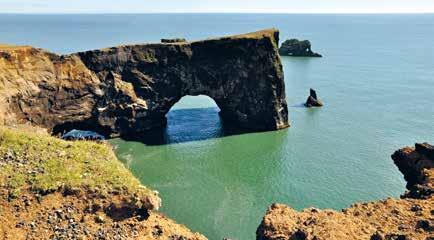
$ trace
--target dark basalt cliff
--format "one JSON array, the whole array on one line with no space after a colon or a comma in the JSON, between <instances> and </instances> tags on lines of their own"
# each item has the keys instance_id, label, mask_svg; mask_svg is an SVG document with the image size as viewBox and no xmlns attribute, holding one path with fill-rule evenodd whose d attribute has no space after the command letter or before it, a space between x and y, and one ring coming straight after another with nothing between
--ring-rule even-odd
<instances>
[{"instance_id":1,"label":"dark basalt cliff","mask_svg":"<svg viewBox=\"0 0 434 240\"><path fill-rule=\"evenodd\" d=\"M257 240L326 240L330 239L339 240L353 239L358 240L394 240L398 239L407 240L411 239L424 240L433 240L434 226L434 193L434 147L428 144L418 144L413 148L407 147L397 151L392 155L394 161L408 182L407 187L409 191L399 199L388 199L375 202L355 204L349 208L339 212L332 210L322 210L311 208L299 212L283 204L273 204L268 210L257 230Z\"/></svg>"},{"instance_id":2,"label":"dark basalt cliff","mask_svg":"<svg viewBox=\"0 0 434 240\"><path fill-rule=\"evenodd\" d=\"M288 115L282 67L278 53L278 31L273 29L248 34L194 42L181 42L124 46L60 56L38 49L27 47L0 46L0 74L2 98L0 102L0 110L4 114L0 120L6 123L16 121L30 122L57 132L74 128L92 130L106 135L119 136L137 135L153 128L164 126L166 122L165 116L173 105L186 95L206 95L214 99L220 109L223 121L243 129L255 131L275 130L288 127Z\"/></svg>"}]
</instances>

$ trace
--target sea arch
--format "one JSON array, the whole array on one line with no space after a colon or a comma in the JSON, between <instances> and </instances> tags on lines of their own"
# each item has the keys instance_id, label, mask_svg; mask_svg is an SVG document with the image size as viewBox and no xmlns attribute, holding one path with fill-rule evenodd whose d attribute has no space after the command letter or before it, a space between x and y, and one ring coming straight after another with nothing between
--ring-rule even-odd
<instances>
[{"instance_id":1,"label":"sea arch","mask_svg":"<svg viewBox=\"0 0 434 240\"><path fill-rule=\"evenodd\" d=\"M31 49L24 54L33 56L49 67L36 69L29 64L29 69L18 69L30 72L28 81L35 86L12 97L11 103L14 115L38 125L53 129L78 126L113 136L136 136L152 129L164 126L167 114L173 105L186 95L206 95L213 99L220 109L222 120L243 130L256 131L265 131L281 129L289 126L283 71L278 51L279 32L273 28L253 33L193 42L182 42L121 46L60 56L37 49ZM18 68L27 68L25 64L12 66ZM13 53L11 58L22 53Z\"/></svg>"}]
</instances>

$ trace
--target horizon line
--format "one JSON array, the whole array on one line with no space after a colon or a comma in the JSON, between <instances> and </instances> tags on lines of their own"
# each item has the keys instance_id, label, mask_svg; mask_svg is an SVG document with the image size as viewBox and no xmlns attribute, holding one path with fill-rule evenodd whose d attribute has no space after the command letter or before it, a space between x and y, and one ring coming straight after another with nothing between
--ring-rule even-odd
<instances>
[{"instance_id":1,"label":"horizon line","mask_svg":"<svg viewBox=\"0 0 434 240\"><path fill-rule=\"evenodd\" d=\"M122 15L135 14L277 14L336 14L373 14L371 15L378 14L434 14L434 11L420 12L360 12L350 12L352 11L345 12L341 11L331 12L312 11L312 12L258 12L254 11L248 12L226 11L214 11L192 12L187 12L189 11L183 12L179 11L179 12L174 11L172 12L0 12L0 14L22 14L47 15L72 14L70 15L77 14L118 14Z\"/></svg>"}]
</instances>

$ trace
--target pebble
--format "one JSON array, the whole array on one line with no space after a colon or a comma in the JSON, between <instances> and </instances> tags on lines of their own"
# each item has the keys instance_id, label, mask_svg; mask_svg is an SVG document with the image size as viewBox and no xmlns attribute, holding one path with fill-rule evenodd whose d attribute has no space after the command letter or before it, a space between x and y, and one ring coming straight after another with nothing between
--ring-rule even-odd
<instances>
[{"instance_id":1,"label":"pebble","mask_svg":"<svg viewBox=\"0 0 434 240\"><path fill-rule=\"evenodd\" d=\"M100 215L97 215L95 218L95 222L100 223L104 223L105 221L104 217Z\"/></svg>"}]
</instances>

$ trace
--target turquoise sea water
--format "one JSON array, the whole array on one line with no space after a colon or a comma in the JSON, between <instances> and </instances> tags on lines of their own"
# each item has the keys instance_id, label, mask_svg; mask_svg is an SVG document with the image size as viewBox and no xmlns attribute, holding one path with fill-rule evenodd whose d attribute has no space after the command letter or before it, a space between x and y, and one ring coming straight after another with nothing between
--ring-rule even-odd
<instances>
[{"instance_id":1,"label":"turquoise sea water","mask_svg":"<svg viewBox=\"0 0 434 240\"><path fill-rule=\"evenodd\" d=\"M168 115L168 126L161 145L149 145L117 139L111 141L119 157L144 184L159 191L163 200L163 213L214 240L228 237L241 240L254 239L256 228L268 206L274 202L285 203L297 209L313 206L321 208L344 208L357 201L367 201L399 196L405 190L405 182L390 158L395 149L421 141L434 142L434 15L322 15L196 14L159 14L153 15L0 15L0 42L32 45L49 49L59 54L129 43L155 42L164 37L182 37L196 39L247 32L272 27L281 29L281 40L293 37L312 40L314 50L324 55L324 58L282 58L285 74L286 90L292 127L283 131L226 136L222 132L215 102L204 96L183 98ZM314 88L327 106L320 109L307 109L300 106L306 100L310 86Z\"/></svg>"}]
</instances>

